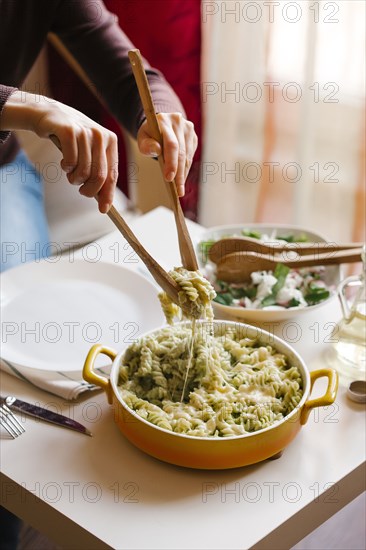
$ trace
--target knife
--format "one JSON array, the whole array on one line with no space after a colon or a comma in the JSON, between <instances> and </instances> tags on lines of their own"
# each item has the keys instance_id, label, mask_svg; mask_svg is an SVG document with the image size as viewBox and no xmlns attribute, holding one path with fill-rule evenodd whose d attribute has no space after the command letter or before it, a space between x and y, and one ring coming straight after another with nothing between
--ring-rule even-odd
<instances>
[{"instance_id":1,"label":"knife","mask_svg":"<svg viewBox=\"0 0 366 550\"><path fill-rule=\"evenodd\" d=\"M71 429L72 430L77 431L86 435L92 436L92 434L85 426L70 418L41 407L23 401L12 396L8 396L4 398L0 396L0 402L6 404L10 409L21 412L59 426Z\"/></svg>"}]
</instances>

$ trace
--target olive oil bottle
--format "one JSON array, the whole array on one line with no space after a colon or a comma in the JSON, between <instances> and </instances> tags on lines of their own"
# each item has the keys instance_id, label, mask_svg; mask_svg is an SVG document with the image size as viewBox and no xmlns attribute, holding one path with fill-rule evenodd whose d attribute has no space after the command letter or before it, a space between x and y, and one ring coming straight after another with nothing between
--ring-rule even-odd
<instances>
[{"instance_id":1,"label":"olive oil bottle","mask_svg":"<svg viewBox=\"0 0 366 550\"><path fill-rule=\"evenodd\" d=\"M339 371L340 376L348 380L366 380L366 290L365 283L366 273L365 248L362 255L363 263L363 270L360 276L354 276L346 278L339 286L338 291L342 309L343 317L336 326L332 334L333 348L330 353L329 357L333 367ZM352 288L356 290L351 305L348 301L345 294L347 290Z\"/></svg>"}]
</instances>

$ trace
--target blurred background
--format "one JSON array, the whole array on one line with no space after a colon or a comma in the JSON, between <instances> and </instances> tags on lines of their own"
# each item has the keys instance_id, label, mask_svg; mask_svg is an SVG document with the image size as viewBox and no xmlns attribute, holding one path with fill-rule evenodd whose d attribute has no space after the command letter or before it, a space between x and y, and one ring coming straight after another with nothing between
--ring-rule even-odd
<instances>
[{"instance_id":1,"label":"blurred background","mask_svg":"<svg viewBox=\"0 0 366 550\"><path fill-rule=\"evenodd\" d=\"M334 2L220 2L218 13L209 14L212 2L203 2L205 37L205 82L217 82L220 90L217 94L215 86L204 85L205 117L204 161L222 163L231 170L239 164L234 176L222 172L206 177L207 182L202 184L200 212L202 222L208 225L233 221L271 221L304 225L337 240L364 240L365 202L364 172L365 150L364 72L365 62L365 2L351 1ZM227 201L220 201L220 211L213 206L224 192ZM235 15L229 14L229 8L235 10Z\"/></svg>"}]
</instances>

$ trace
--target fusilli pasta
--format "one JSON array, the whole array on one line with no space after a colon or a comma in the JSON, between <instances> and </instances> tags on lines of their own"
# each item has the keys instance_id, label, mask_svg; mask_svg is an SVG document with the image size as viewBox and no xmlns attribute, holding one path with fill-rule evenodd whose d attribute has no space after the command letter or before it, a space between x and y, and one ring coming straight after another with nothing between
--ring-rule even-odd
<instances>
[{"instance_id":1,"label":"fusilli pasta","mask_svg":"<svg viewBox=\"0 0 366 550\"><path fill-rule=\"evenodd\" d=\"M175 281L181 289L179 293L179 305L188 304L191 314L191 318L197 319L202 317L206 319L213 320L212 301L215 297L216 293L210 282L198 271L190 271L182 267L178 267L168 273ZM166 293L162 292L159 297L166 319L169 324L173 324L174 318L183 319L183 314L179 306L172 301Z\"/></svg>"},{"instance_id":2,"label":"fusilli pasta","mask_svg":"<svg viewBox=\"0 0 366 550\"><path fill-rule=\"evenodd\" d=\"M297 368L288 364L286 357L270 346L261 344L259 340L246 337L240 328L227 327L223 335L212 333L212 323L199 323L193 338L189 323L164 328L141 339L127 348L120 371L119 390L124 402L141 417L155 425L170 431L194 436L225 437L241 435L260 430L282 419L298 406L303 394L301 374ZM191 369L186 369L191 347L192 351ZM179 401L184 391L184 400Z\"/></svg>"}]
</instances>

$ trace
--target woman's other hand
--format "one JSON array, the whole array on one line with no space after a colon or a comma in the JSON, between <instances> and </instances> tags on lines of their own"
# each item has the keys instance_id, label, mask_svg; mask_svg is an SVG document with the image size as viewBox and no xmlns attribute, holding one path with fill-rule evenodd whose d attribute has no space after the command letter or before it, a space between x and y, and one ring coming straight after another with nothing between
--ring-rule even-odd
<instances>
[{"instance_id":1,"label":"woman's other hand","mask_svg":"<svg viewBox=\"0 0 366 550\"><path fill-rule=\"evenodd\" d=\"M169 182L175 179L178 195L182 197L185 191L185 182L192 163L198 142L193 123L185 119L181 113L160 113L157 115L163 139L164 167L164 178ZM150 156L159 156L162 152L159 143L152 138L148 131L147 122L145 119L138 132L137 139L139 149L142 154Z\"/></svg>"}]
</instances>

